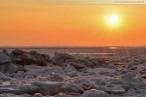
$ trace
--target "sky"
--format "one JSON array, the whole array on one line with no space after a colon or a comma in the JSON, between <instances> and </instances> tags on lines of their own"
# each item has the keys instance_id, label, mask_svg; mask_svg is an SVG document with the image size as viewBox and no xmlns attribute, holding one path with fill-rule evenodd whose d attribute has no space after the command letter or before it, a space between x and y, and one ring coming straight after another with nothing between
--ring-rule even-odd
<instances>
[{"instance_id":1,"label":"sky","mask_svg":"<svg viewBox=\"0 0 146 97\"><path fill-rule=\"evenodd\" d=\"M146 44L146 5L63 5L51 4L46 0L0 0L0 46L145 46ZM117 15L119 19L118 24L113 26L108 23L108 18L113 15Z\"/></svg>"}]
</instances>

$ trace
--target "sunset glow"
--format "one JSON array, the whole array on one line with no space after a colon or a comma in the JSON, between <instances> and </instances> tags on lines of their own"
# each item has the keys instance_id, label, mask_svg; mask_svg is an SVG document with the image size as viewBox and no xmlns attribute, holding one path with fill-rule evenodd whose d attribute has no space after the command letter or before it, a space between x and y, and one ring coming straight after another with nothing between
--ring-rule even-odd
<instances>
[{"instance_id":1,"label":"sunset glow","mask_svg":"<svg viewBox=\"0 0 146 97\"><path fill-rule=\"evenodd\" d=\"M119 17L115 15L111 16L109 18L109 23L112 25L116 25L118 22L119 21Z\"/></svg>"},{"instance_id":2,"label":"sunset glow","mask_svg":"<svg viewBox=\"0 0 146 97\"><path fill-rule=\"evenodd\" d=\"M146 33L146 5L55 5L47 3L46 0L2 0L0 3L0 45L3 46L142 46L146 45L146 37L145 39Z\"/></svg>"}]
</instances>

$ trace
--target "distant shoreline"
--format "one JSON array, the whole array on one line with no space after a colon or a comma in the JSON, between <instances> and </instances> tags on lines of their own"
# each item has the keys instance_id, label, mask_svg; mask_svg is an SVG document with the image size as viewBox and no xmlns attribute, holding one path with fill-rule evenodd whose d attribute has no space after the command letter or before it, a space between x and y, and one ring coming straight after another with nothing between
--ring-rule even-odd
<instances>
[{"instance_id":1,"label":"distant shoreline","mask_svg":"<svg viewBox=\"0 0 146 97\"><path fill-rule=\"evenodd\" d=\"M79 48L84 48L89 49L94 48L92 49L99 48L108 48L112 47L119 48L146 48L146 46L0 46L0 49L69 49L67 48L72 49L76 48L74 49Z\"/></svg>"}]
</instances>

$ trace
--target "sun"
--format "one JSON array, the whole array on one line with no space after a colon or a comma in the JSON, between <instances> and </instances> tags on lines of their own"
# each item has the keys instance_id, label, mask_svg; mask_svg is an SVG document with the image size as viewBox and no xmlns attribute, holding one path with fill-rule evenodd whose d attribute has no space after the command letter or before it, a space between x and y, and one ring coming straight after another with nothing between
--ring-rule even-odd
<instances>
[{"instance_id":1,"label":"sun","mask_svg":"<svg viewBox=\"0 0 146 97\"><path fill-rule=\"evenodd\" d=\"M117 25L119 21L119 16L115 15L111 15L110 17L109 15L108 21L110 25Z\"/></svg>"}]
</instances>

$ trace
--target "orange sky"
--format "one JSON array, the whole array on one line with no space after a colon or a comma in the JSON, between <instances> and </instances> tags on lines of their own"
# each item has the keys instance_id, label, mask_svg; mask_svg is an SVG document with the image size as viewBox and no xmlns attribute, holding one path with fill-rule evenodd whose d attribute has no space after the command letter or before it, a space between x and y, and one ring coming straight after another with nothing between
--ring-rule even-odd
<instances>
[{"instance_id":1,"label":"orange sky","mask_svg":"<svg viewBox=\"0 0 146 97\"><path fill-rule=\"evenodd\" d=\"M146 5L52 5L43 0L1 0L0 3L0 46L145 46L146 44ZM120 17L120 21L118 27L112 27L107 24L107 15L117 14Z\"/></svg>"}]
</instances>

